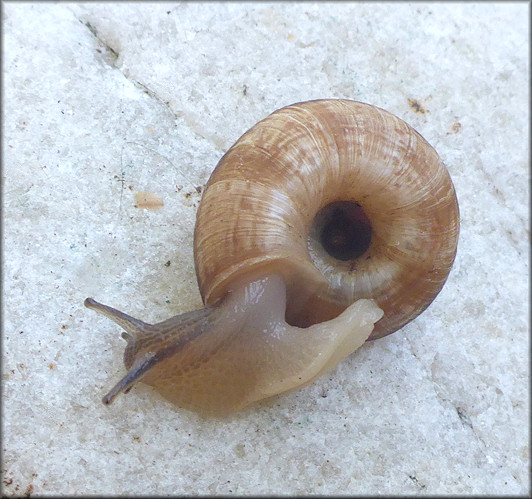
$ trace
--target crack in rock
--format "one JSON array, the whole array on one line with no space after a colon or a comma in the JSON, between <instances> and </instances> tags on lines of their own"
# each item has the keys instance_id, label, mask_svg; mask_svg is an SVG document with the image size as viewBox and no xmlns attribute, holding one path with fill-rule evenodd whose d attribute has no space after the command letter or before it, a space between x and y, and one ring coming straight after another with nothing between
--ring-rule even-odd
<instances>
[{"instance_id":1,"label":"crack in rock","mask_svg":"<svg viewBox=\"0 0 532 499\"><path fill-rule=\"evenodd\" d=\"M130 77L127 71L122 70L117 64L120 54L118 50L116 50L99 35L97 28L88 21L83 21L78 19L80 23L84 24L95 38L105 49L105 53L102 54L105 62L114 69L118 69L124 76L128 80L148 95L164 105L170 112L175 119L179 118L171 108L169 102L163 99L154 91L146 85L135 79ZM98 53L102 53L99 49Z\"/></svg>"},{"instance_id":2,"label":"crack in rock","mask_svg":"<svg viewBox=\"0 0 532 499\"><path fill-rule=\"evenodd\" d=\"M463 408L459 407L455 407L457 413L462 423L470 428L474 431L473 425L471 420L470 418L464 410Z\"/></svg>"},{"instance_id":3,"label":"crack in rock","mask_svg":"<svg viewBox=\"0 0 532 499\"><path fill-rule=\"evenodd\" d=\"M178 118L177 114L171 109L169 101L163 100L156 92L152 90L146 85L132 78L125 72L122 71L125 77L141 90L151 97L155 99L166 107L171 113L176 120Z\"/></svg>"},{"instance_id":4,"label":"crack in rock","mask_svg":"<svg viewBox=\"0 0 532 499\"><path fill-rule=\"evenodd\" d=\"M481 445L480 450L487 460L486 454L481 448L487 449L487 445L483 438L479 434L468 414L466 413L465 409L459 406L453 401L453 397L445 395L443 390L434 375L431 368L423 369L427 378L431 384L433 392L442 405L442 407L450 405L454 408L459 419L462 424L470 429L472 434L477 442ZM417 355L414 352L414 347L412 341L407 337L407 343L409 350L413 356L421 362Z\"/></svg>"},{"instance_id":5,"label":"crack in rock","mask_svg":"<svg viewBox=\"0 0 532 499\"><path fill-rule=\"evenodd\" d=\"M105 49L105 54L102 54L105 62L110 66L117 69L117 61L119 57L119 52L112 47L100 37L96 28L88 21L84 22L80 19L79 22L85 25L96 39ZM99 53L103 53L99 49L98 50Z\"/></svg>"},{"instance_id":6,"label":"crack in rock","mask_svg":"<svg viewBox=\"0 0 532 499\"><path fill-rule=\"evenodd\" d=\"M86 27L97 41L105 50L96 49L102 55L104 62L114 69L117 69L130 82L149 96L164 106L176 122L184 116L186 124L194 134L212 143L218 149L222 151L226 148L224 142L216 135L205 132L201 126L196 126L199 121L191 113L175 112L172 108L169 101L165 100L153 90L145 84L131 77L127 69L123 69L119 63L120 52L103 39L98 30L91 22L78 19L78 21Z\"/></svg>"}]
</instances>

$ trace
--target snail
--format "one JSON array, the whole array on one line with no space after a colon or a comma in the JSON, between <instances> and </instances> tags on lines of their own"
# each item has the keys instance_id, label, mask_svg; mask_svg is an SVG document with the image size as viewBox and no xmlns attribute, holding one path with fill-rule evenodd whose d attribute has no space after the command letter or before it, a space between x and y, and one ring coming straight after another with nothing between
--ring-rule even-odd
<instances>
[{"instance_id":1,"label":"snail","mask_svg":"<svg viewBox=\"0 0 532 499\"><path fill-rule=\"evenodd\" d=\"M277 110L247 131L222 157L208 181L198 209L194 235L194 259L199 288L205 307L152 325L88 298L84 305L107 316L124 329L126 374L102 400L109 405L120 392L126 393L139 381L147 383L175 405L205 414L222 416L238 411L254 402L303 387L336 365L366 342L395 332L426 309L443 287L455 258L459 229L459 209L452 181L437 153L419 133L391 113L362 102L339 99L325 99L297 103Z\"/></svg>"}]
</instances>

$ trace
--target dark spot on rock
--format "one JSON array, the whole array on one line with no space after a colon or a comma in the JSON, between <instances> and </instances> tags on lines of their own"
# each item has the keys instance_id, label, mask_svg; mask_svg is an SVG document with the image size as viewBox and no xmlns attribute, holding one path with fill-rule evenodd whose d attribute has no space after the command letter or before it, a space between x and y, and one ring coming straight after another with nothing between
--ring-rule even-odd
<instances>
[{"instance_id":1,"label":"dark spot on rock","mask_svg":"<svg viewBox=\"0 0 532 499\"><path fill-rule=\"evenodd\" d=\"M409 97L408 102L410 106L414 111L415 112L420 114L424 114L429 111L424 108L420 102L415 99L410 99Z\"/></svg>"}]
</instances>

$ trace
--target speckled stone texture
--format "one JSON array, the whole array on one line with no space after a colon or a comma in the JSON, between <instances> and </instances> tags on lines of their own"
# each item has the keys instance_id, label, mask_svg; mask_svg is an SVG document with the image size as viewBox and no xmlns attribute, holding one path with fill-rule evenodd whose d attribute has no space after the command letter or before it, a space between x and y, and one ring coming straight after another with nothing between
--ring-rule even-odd
<instances>
[{"instance_id":1,"label":"speckled stone texture","mask_svg":"<svg viewBox=\"0 0 532 499\"><path fill-rule=\"evenodd\" d=\"M529 3L89 3L3 3L3 26L3 385L2 492L6 495L197 495L278 494L529 495L529 229L529 62ZM450 170L460 203L461 232L456 262L445 288L425 313L395 334L366 345L332 371L304 389L261 404L223 420L205 419L171 405L142 383L107 408L100 398L123 375L121 329L82 306L88 295L152 322L201 306L193 264L192 244L195 215L203 187L219 158L243 132L277 108L299 101L329 97L349 98L377 105L405 119L435 147ZM165 205L148 208L137 192L153 192Z\"/></svg>"}]
</instances>

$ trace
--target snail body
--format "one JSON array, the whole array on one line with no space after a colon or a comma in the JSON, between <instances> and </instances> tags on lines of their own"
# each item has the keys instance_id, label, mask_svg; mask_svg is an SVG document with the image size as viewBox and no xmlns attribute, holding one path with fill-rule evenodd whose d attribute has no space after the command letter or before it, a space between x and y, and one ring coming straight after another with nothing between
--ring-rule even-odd
<instances>
[{"instance_id":1,"label":"snail body","mask_svg":"<svg viewBox=\"0 0 532 499\"><path fill-rule=\"evenodd\" d=\"M84 304L110 317L128 332L122 335L128 342L123 359L129 372L103 399L109 404L120 391L128 391L138 379L156 388L162 395L178 405L205 413L222 415L234 412L256 401L303 386L338 363L368 340L393 333L421 313L441 290L455 258L459 228L459 215L455 191L447 170L432 147L404 121L381 109L355 101L330 99L298 103L276 111L246 132L224 155L210 177L199 206L194 235L194 251L197 279L205 307L151 326L88 298Z\"/></svg>"}]
</instances>

